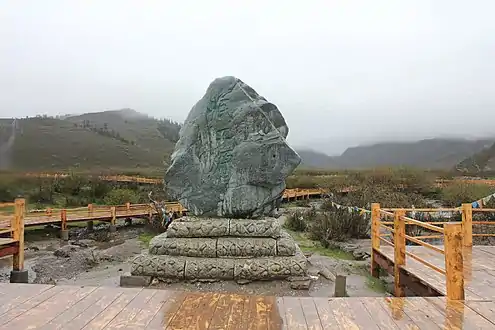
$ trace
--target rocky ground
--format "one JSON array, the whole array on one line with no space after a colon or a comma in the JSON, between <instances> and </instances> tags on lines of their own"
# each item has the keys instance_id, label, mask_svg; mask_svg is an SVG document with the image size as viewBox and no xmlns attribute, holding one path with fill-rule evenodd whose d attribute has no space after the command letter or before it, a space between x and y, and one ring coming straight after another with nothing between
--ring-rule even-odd
<instances>
[{"instance_id":1,"label":"rocky ground","mask_svg":"<svg viewBox=\"0 0 495 330\"><path fill-rule=\"evenodd\" d=\"M120 225L116 233L110 234L104 224L95 227L94 232L87 232L85 228L71 228L69 244L63 244L56 236L58 228L28 231L26 235L26 267L29 271L30 282L36 283L59 284L118 286L121 275L129 272L129 260L146 250L146 241L152 236L141 222L130 226ZM153 286L167 289L193 291L237 292L246 294L304 296L333 296L334 282L327 278L329 273L347 275L347 290L349 296L383 296L387 285L384 281L371 278L368 274L369 266L368 253L370 248L368 239L344 244L338 248L348 251L342 257L316 251L306 252L310 266L310 275L313 280L309 290L293 290L289 283L284 281L272 282L255 282L241 285L234 282L222 282L168 283L154 282ZM11 268L11 258L0 259L0 282L8 282ZM362 260L353 260L352 255ZM283 222L284 216L279 219Z\"/></svg>"}]
</instances>

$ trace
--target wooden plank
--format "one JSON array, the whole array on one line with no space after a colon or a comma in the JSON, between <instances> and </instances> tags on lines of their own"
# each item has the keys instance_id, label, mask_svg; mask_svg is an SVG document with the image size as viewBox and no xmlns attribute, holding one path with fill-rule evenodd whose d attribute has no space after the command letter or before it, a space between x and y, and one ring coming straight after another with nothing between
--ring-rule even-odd
<instances>
[{"instance_id":1,"label":"wooden plank","mask_svg":"<svg viewBox=\"0 0 495 330\"><path fill-rule=\"evenodd\" d=\"M154 293L152 297L148 302L143 305L141 309L134 318L131 319L126 326L125 329L130 330L144 329L151 321L154 318L168 298L172 297L175 293L173 291L163 290L153 290Z\"/></svg>"},{"instance_id":2,"label":"wooden plank","mask_svg":"<svg viewBox=\"0 0 495 330\"><path fill-rule=\"evenodd\" d=\"M62 287L52 287L52 288L44 291L36 295L20 304L14 306L4 313L0 315L0 326L12 320L20 315L25 312L28 311L43 302L62 291Z\"/></svg>"},{"instance_id":3,"label":"wooden plank","mask_svg":"<svg viewBox=\"0 0 495 330\"><path fill-rule=\"evenodd\" d=\"M480 250L491 255L495 256L495 247L493 246L474 246L473 248L473 252L474 251Z\"/></svg>"},{"instance_id":4,"label":"wooden plank","mask_svg":"<svg viewBox=\"0 0 495 330\"><path fill-rule=\"evenodd\" d=\"M300 302L299 298L295 297L283 297L285 310L285 315L287 323L287 328L292 330L301 329L307 329L307 325L303 310Z\"/></svg>"},{"instance_id":5,"label":"wooden plank","mask_svg":"<svg viewBox=\"0 0 495 330\"><path fill-rule=\"evenodd\" d=\"M380 330L387 330L400 329L398 325L394 321L389 311L385 310L383 306L379 304L378 299L373 297L374 298L355 298L360 300L364 307L371 316L374 323L376 323Z\"/></svg>"},{"instance_id":6,"label":"wooden plank","mask_svg":"<svg viewBox=\"0 0 495 330\"><path fill-rule=\"evenodd\" d=\"M331 310L328 302L330 298L326 298L314 297L313 300L316 306L317 311L320 319L320 321L324 330L331 330L336 328L337 326L337 322L332 310Z\"/></svg>"},{"instance_id":7,"label":"wooden plank","mask_svg":"<svg viewBox=\"0 0 495 330\"><path fill-rule=\"evenodd\" d=\"M464 305L464 302L448 300L442 297L437 297L433 298L424 298L440 312L443 317L444 329L491 329L495 328L495 324L486 319L468 307ZM440 318L438 322L443 322Z\"/></svg>"},{"instance_id":8,"label":"wooden plank","mask_svg":"<svg viewBox=\"0 0 495 330\"><path fill-rule=\"evenodd\" d=\"M105 296L106 291L104 288L100 288L96 287L95 289L68 309L63 312L54 318L42 327L39 329L47 330L51 330L60 329L64 326L68 324L75 318L89 308L99 300Z\"/></svg>"},{"instance_id":9,"label":"wooden plank","mask_svg":"<svg viewBox=\"0 0 495 330\"><path fill-rule=\"evenodd\" d=\"M199 307L203 302L203 299L208 299L212 298L207 294L203 293L187 293L185 298L182 304L175 314L173 318L169 323L169 327L173 329L183 329L187 327L191 323L194 318L194 315L198 313Z\"/></svg>"},{"instance_id":10,"label":"wooden plank","mask_svg":"<svg viewBox=\"0 0 495 330\"><path fill-rule=\"evenodd\" d=\"M493 301L466 301L465 304L469 308L485 318L486 319L492 322L495 320L495 302Z\"/></svg>"},{"instance_id":11,"label":"wooden plank","mask_svg":"<svg viewBox=\"0 0 495 330\"><path fill-rule=\"evenodd\" d=\"M278 312L281 320L281 324L280 329L282 330L286 330L288 329L287 324L285 312L285 307L283 299L283 297L277 297L276 301L277 305Z\"/></svg>"},{"instance_id":12,"label":"wooden plank","mask_svg":"<svg viewBox=\"0 0 495 330\"><path fill-rule=\"evenodd\" d=\"M313 298L307 297L302 297L300 298L299 298L307 324L307 328L313 330L322 330L323 328L322 324L319 317Z\"/></svg>"},{"instance_id":13,"label":"wooden plank","mask_svg":"<svg viewBox=\"0 0 495 330\"><path fill-rule=\"evenodd\" d=\"M157 292L154 290L144 289L140 292L139 292L135 298L117 314L105 328L106 329L120 329L125 327L141 310L142 306L146 304L153 296Z\"/></svg>"},{"instance_id":14,"label":"wooden plank","mask_svg":"<svg viewBox=\"0 0 495 330\"><path fill-rule=\"evenodd\" d=\"M237 325L236 329L249 330L268 329L268 304L267 297L259 296L246 296L246 301L243 310L242 320L251 320L248 322L242 321Z\"/></svg>"},{"instance_id":15,"label":"wooden plank","mask_svg":"<svg viewBox=\"0 0 495 330\"><path fill-rule=\"evenodd\" d=\"M378 302L388 310L389 310L395 323L401 327L416 329L439 329L440 327L430 320L428 315L428 311L423 311L415 305L410 303L410 300L415 298L390 298L388 297L379 299Z\"/></svg>"},{"instance_id":16,"label":"wooden plank","mask_svg":"<svg viewBox=\"0 0 495 330\"><path fill-rule=\"evenodd\" d=\"M196 329L208 329L213 317L220 295L216 293L189 293L186 297L183 303L175 315L172 321L170 322L169 327L173 329L186 329L190 324L195 324Z\"/></svg>"},{"instance_id":17,"label":"wooden plank","mask_svg":"<svg viewBox=\"0 0 495 330\"><path fill-rule=\"evenodd\" d=\"M238 325L243 322L243 314L245 305L248 299L244 296L236 294L226 294L221 296L217 304L217 307L210 325L209 329L237 329Z\"/></svg>"},{"instance_id":18,"label":"wooden plank","mask_svg":"<svg viewBox=\"0 0 495 330\"><path fill-rule=\"evenodd\" d=\"M1 327L8 329L21 329L38 328L44 325L69 308L90 293L95 288L83 288L75 286L60 286L62 290L46 300L14 318Z\"/></svg>"},{"instance_id":19,"label":"wooden plank","mask_svg":"<svg viewBox=\"0 0 495 330\"><path fill-rule=\"evenodd\" d=\"M329 301L330 307L333 311L333 313L338 323L341 328L347 329L347 327L360 329L373 330L371 329L379 330L379 328L376 324L372 319L371 316L362 303L359 299L336 298Z\"/></svg>"},{"instance_id":20,"label":"wooden plank","mask_svg":"<svg viewBox=\"0 0 495 330\"><path fill-rule=\"evenodd\" d=\"M180 308L185 299L187 293L174 292L174 294L168 298L166 302L164 302L160 309L151 320L148 324L145 329L161 329L159 330L166 329L169 325L172 320L173 321L175 315Z\"/></svg>"},{"instance_id":21,"label":"wooden plank","mask_svg":"<svg viewBox=\"0 0 495 330\"><path fill-rule=\"evenodd\" d=\"M284 321L281 316L281 311L278 306L278 298L274 297L266 297L267 309L267 321L268 329L275 329L279 330L283 328L284 324ZM284 312L284 316L285 318L285 314Z\"/></svg>"},{"instance_id":22,"label":"wooden plank","mask_svg":"<svg viewBox=\"0 0 495 330\"><path fill-rule=\"evenodd\" d=\"M68 323L63 326L62 329L78 330L82 329L92 320L96 317L123 294L124 289L111 288L102 288L97 291L101 290L102 297L99 299L90 306L75 317Z\"/></svg>"},{"instance_id":23,"label":"wooden plank","mask_svg":"<svg viewBox=\"0 0 495 330\"><path fill-rule=\"evenodd\" d=\"M32 298L45 291L50 290L55 287L51 285L43 285L21 284L7 284L4 286L0 287L0 314L2 314Z\"/></svg>"},{"instance_id":24,"label":"wooden plank","mask_svg":"<svg viewBox=\"0 0 495 330\"><path fill-rule=\"evenodd\" d=\"M122 294L103 310L94 318L90 322L85 325L83 329L102 329L106 327L131 301L144 289L142 287L137 289L125 289Z\"/></svg>"}]
</instances>

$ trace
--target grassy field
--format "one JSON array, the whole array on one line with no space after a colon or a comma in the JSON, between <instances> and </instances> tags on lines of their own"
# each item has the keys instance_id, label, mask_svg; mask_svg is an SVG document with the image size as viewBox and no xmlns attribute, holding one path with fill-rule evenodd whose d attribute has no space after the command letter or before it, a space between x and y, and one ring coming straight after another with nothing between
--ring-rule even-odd
<instances>
[{"instance_id":1,"label":"grassy field","mask_svg":"<svg viewBox=\"0 0 495 330\"><path fill-rule=\"evenodd\" d=\"M61 119L46 117L27 118L18 120L15 142L9 152L3 156L2 164L7 163L9 169L17 171L41 171L74 170L84 172L106 172L110 168L115 172L135 171L141 173L159 172L163 171L164 165L168 161L178 136L179 125L169 121L161 121L141 115L131 111L108 111ZM8 132L12 119L0 119L0 131Z\"/></svg>"}]
</instances>

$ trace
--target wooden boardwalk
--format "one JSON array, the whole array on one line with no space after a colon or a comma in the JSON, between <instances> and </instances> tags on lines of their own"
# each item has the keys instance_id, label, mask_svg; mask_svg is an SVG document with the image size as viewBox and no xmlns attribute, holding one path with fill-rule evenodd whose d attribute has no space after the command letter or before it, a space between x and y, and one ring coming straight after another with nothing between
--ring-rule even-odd
<instances>
[{"instance_id":1,"label":"wooden boardwalk","mask_svg":"<svg viewBox=\"0 0 495 330\"><path fill-rule=\"evenodd\" d=\"M495 246L474 246L470 248L463 249L463 264L464 286L466 299L473 300L495 299ZM442 295L446 295L446 277L433 269L406 255L406 260L405 265L400 267L405 271L401 276L408 276L414 280L418 280L436 293ZM445 269L445 260L444 256L436 252L421 246L407 246L406 250L415 255L441 269ZM390 246L381 246L379 251L392 265L394 261L394 249Z\"/></svg>"},{"instance_id":2,"label":"wooden boardwalk","mask_svg":"<svg viewBox=\"0 0 495 330\"><path fill-rule=\"evenodd\" d=\"M108 206L99 206L91 204L85 207L62 209L53 209L33 210L25 212L24 219L24 226L26 227L61 223L63 218L62 213L65 212L65 220L67 223L74 222L99 221L107 221L113 223L116 219L129 218L147 218L151 215L157 214L156 210L148 204L133 204L127 203L126 205ZM321 196L324 192L320 189L286 189L282 197L282 201L292 201L300 199L308 199ZM0 213L0 229L10 227L13 216L13 210L11 213L7 212ZM167 211L174 212L181 215L182 213L187 211L179 202L165 202ZM6 206L13 205L13 203L7 203Z\"/></svg>"},{"instance_id":3,"label":"wooden boardwalk","mask_svg":"<svg viewBox=\"0 0 495 330\"><path fill-rule=\"evenodd\" d=\"M198 329L333 329L480 329L495 329L495 303L491 301L448 302L443 298L327 298L251 296L214 293L191 293L148 289L38 285L34 284L0 284L0 329Z\"/></svg>"}]
</instances>

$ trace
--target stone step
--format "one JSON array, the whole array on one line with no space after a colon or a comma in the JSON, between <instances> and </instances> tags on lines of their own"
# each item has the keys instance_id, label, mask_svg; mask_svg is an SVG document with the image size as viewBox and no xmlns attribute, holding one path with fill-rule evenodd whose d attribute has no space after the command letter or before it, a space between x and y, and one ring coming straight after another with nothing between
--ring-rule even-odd
<instances>
[{"instance_id":1,"label":"stone step","mask_svg":"<svg viewBox=\"0 0 495 330\"><path fill-rule=\"evenodd\" d=\"M206 280L210 279L219 280L268 280L283 279L296 276L303 276L306 274L307 264L306 258L298 251L295 256L287 257L271 257L242 259L224 258L204 258L184 257L161 255L140 255L133 259L131 263L131 274L135 276L149 276L161 279L196 280L202 279Z\"/></svg>"},{"instance_id":2,"label":"stone step","mask_svg":"<svg viewBox=\"0 0 495 330\"><path fill-rule=\"evenodd\" d=\"M280 238L282 229L279 221L273 218L265 219L218 219L189 217L185 217L175 221L168 227L167 236L172 238L206 238L232 236L239 237L263 237Z\"/></svg>"},{"instance_id":3,"label":"stone step","mask_svg":"<svg viewBox=\"0 0 495 330\"><path fill-rule=\"evenodd\" d=\"M283 237L276 239L270 238L236 237L202 238L171 238L163 234L155 237L150 241L149 248L149 253L153 255L164 255L211 258L248 257L285 256L294 256L296 252L296 243L289 237Z\"/></svg>"}]
</instances>

